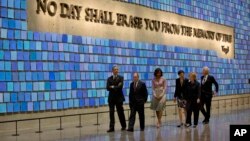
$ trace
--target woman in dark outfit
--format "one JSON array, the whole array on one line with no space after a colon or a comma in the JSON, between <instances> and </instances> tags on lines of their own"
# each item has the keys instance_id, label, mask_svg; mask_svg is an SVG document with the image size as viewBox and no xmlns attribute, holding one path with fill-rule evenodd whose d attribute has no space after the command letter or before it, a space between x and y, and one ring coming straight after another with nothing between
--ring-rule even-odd
<instances>
[{"instance_id":1,"label":"woman in dark outfit","mask_svg":"<svg viewBox=\"0 0 250 141\"><path fill-rule=\"evenodd\" d=\"M192 125L191 120L192 113L194 113L194 123L193 128L197 128L196 127L198 123L199 115L199 111L200 95L200 84L196 79L196 73L192 72L189 75L189 81L187 85L187 112L186 127L188 127Z\"/></svg>"}]
</instances>

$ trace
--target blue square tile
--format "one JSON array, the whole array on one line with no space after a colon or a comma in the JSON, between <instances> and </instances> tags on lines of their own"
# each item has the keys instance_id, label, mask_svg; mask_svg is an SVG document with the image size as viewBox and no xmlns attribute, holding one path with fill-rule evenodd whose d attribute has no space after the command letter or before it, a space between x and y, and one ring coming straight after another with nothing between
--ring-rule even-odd
<instances>
[{"instance_id":1,"label":"blue square tile","mask_svg":"<svg viewBox=\"0 0 250 141\"><path fill-rule=\"evenodd\" d=\"M12 30L8 30L7 35L8 40L9 39L13 39L14 37L14 31ZM11 45L11 49L14 49L12 47Z\"/></svg>"},{"instance_id":2,"label":"blue square tile","mask_svg":"<svg viewBox=\"0 0 250 141\"><path fill-rule=\"evenodd\" d=\"M65 34L63 34L62 37L62 41L63 43L67 43L68 41L68 36Z\"/></svg>"},{"instance_id":3,"label":"blue square tile","mask_svg":"<svg viewBox=\"0 0 250 141\"><path fill-rule=\"evenodd\" d=\"M0 93L0 103L3 103L4 99L3 97L3 93Z\"/></svg>"},{"instance_id":4,"label":"blue square tile","mask_svg":"<svg viewBox=\"0 0 250 141\"><path fill-rule=\"evenodd\" d=\"M6 81L5 78L5 72L0 72L0 81Z\"/></svg>"},{"instance_id":5,"label":"blue square tile","mask_svg":"<svg viewBox=\"0 0 250 141\"><path fill-rule=\"evenodd\" d=\"M91 107L95 106L95 99L94 98L90 98L89 100L89 104Z\"/></svg>"},{"instance_id":6,"label":"blue square tile","mask_svg":"<svg viewBox=\"0 0 250 141\"><path fill-rule=\"evenodd\" d=\"M30 81L32 80L32 76L31 72L26 72L26 76L25 74L26 78L27 79L25 80ZM26 65L25 63L25 67L28 67L27 63ZM31 70L29 69L24 69L27 70ZM29 84L29 86L30 86L30 85Z\"/></svg>"},{"instance_id":7,"label":"blue square tile","mask_svg":"<svg viewBox=\"0 0 250 141\"><path fill-rule=\"evenodd\" d=\"M80 98L78 99L83 98L83 94L81 93L84 93L80 90L78 90L77 93L77 98Z\"/></svg>"},{"instance_id":8,"label":"blue square tile","mask_svg":"<svg viewBox=\"0 0 250 141\"><path fill-rule=\"evenodd\" d=\"M50 81L55 80L55 73L53 72L49 72L49 77Z\"/></svg>"},{"instance_id":9,"label":"blue square tile","mask_svg":"<svg viewBox=\"0 0 250 141\"><path fill-rule=\"evenodd\" d=\"M31 101L31 93L25 93L25 99L26 103L27 101Z\"/></svg>"},{"instance_id":10,"label":"blue square tile","mask_svg":"<svg viewBox=\"0 0 250 141\"><path fill-rule=\"evenodd\" d=\"M7 91L7 87L6 82L0 82L0 92L4 92Z\"/></svg>"},{"instance_id":11,"label":"blue square tile","mask_svg":"<svg viewBox=\"0 0 250 141\"><path fill-rule=\"evenodd\" d=\"M73 108L74 107L74 103L73 99L69 99L69 108Z\"/></svg>"},{"instance_id":12,"label":"blue square tile","mask_svg":"<svg viewBox=\"0 0 250 141\"><path fill-rule=\"evenodd\" d=\"M63 105L64 109L70 108L69 107L69 101L68 100L64 100L63 103Z\"/></svg>"},{"instance_id":13,"label":"blue square tile","mask_svg":"<svg viewBox=\"0 0 250 141\"><path fill-rule=\"evenodd\" d=\"M38 101L43 101L44 99L44 94L41 92L39 92L38 95Z\"/></svg>"},{"instance_id":14,"label":"blue square tile","mask_svg":"<svg viewBox=\"0 0 250 141\"><path fill-rule=\"evenodd\" d=\"M33 110L35 111L39 111L40 109L40 102L34 102L33 105Z\"/></svg>"},{"instance_id":15,"label":"blue square tile","mask_svg":"<svg viewBox=\"0 0 250 141\"><path fill-rule=\"evenodd\" d=\"M28 102L28 111L33 111L34 107L33 109L34 105L33 102Z\"/></svg>"},{"instance_id":16,"label":"blue square tile","mask_svg":"<svg viewBox=\"0 0 250 141\"><path fill-rule=\"evenodd\" d=\"M2 5L0 6L7 7L8 1L6 0L1 0L0 4Z\"/></svg>"},{"instance_id":17,"label":"blue square tile","mask_svg":"<svg viewBox=\"0 0 250 141\"><path fill-rule=\"evenodd\" d=\"M61 99L61 92L56 92L56 99L59 100Z\"/></svg>"},{"instance_id":18,"label":"blue square tile","mask_svg":"<svg viewBox=\"0 0 250 141\"><path fill-rule=\"evenodd\" d=\"M37 93L32 93L31 96L33 102L38 100L37 97Z\"/></svg>"},{"instance_id":19,"label":"blue square tile","mask_svg":"<svg viewBox=\"0 0 250 141\"><path fill-rule=\"evenodd\" d=\"M77 82L76 81L72 81L71 87L72 89L76 89L77 87Z\"/></svg>"},{"instance_id":20,"label":"blue square tile","mask_svg":"<svg viewBox=\"0 0 250 141\"><path fill-rule=\"evenodd\" d=\"M84 107L85 105L84 99L79 99L79 107Z\"/></svg>"},{"instance_id":21,"label":"blue square tile","mask_svg":"<svg viewBox=\"0 0 250 141\"><path fill-rule=\"evenodd\" d=\"M6 113L7 110L6 103L0 103L0 113Z\"/></svg>"},{"instance_id":22,"label":"blue square tile","mask_svg":"<svg viewBox=\"0 0 250 141\"><path fill-rule=\"evenodd\" d=\"M67 92L66 91L62 91L61 94L61 99L67 99Z\"/></svg>"},{"instance_id":23,"label":"blue square tile","mask_svg":"<svg viewBox=\"0 0 250 141\"><path fill-rule=\"evenodd\" d=\"M22 0L15 0L14 7L18 9L21 7L21 2L20 1Z\"/></svg>"},{"instance_id":24,"label":"blue square tile","mask_svg":"<svg viewBox=\"0 0 250 141\"><path fill-rule=\"evenodd\" d=\"M57 101L53 101L52 104L52 109L54 110L58 109L57 106Z\"/></svg>"},{"instance_id":25,"label":"blue square tile","mask_svg":"<svg viewBox=\"0 0 250 141\"><path fill-rule=\"evenodd\" d=\"M45 92L44 95L44 99L45 101L49 101L50 100L50 96L49 92Z\"/></svg>"},{"instance_id":26,"label":"blue square tile","mask_svg":"<svg viewBox=\"0 0 250 141\"><path fill-rule=\"evenodd\" d=\"M14 109L13 112L20 112L20 107L21 109L20 104L21 103L14 103L13 107L14 105Z\"/></svg>"},{"instance_id":27,"label":"blue square tile","mask_svg":"<svg viewBox=\"0 0 250 141\"><path fill-rule=\"evenodd\" d=\"M45 82L45 90L50 90L50 82Z\"/></svg>"},{"instance_id":28,"label":"blue square tile","mask_svg":"<svg viewBox=\"0 0 250 141\"><path fill-rule=\"evenodd\" d=\"M40 110L44 111L45 109L46 111L46 104L43 100L41 103L40 101Z\"/></svg>"},{"instance_id":29,"label":"blue square tile","mask_svg":"<svg viewBox=\"0 0 250 141\"><path fill-rule=\"evenodd\" d=\"M90 105L89 98L85 98L84 101L85 99L85 106L89 107Z\"/></svg>"},{"instance_id":30,"label":"blue square tile","mask_svg":"<svg viewBox=\"0 0 250 141\"><path fill-rule=\"evenodd\" d=\"M24 102L25 100L25 93L18 93L18 101Z\"/></svg>"},{"instance_id":31,"label":"blue square tile","mask_svg":"<svg viewBox=\"0 0 250 141\"><path fill-rule=\"evenodd\" d=\"M21 112L27 112L28 110L28 103L26 102L21 102Z\"/></svg>"},{"instance_id":32,"label":"blue square tile","mask_svg":"<svg viewBox=\"0 0 250 141\"><path fill-rule=\"evenodd\" d=\"M8 12L7 8L1 8L1 17L8 17Z\"/></svg>"},{"instance_id":33,"label":"blue square tile","mask_svg":"<svg viewBox=\"0 0 250 141\"><path fill-rule=\"evenodd\" d=\"M79 100L78 99L74 99L74 107L77 108L79 107Z\"/></svg>"},{"instance_id":34,"label":"blue square tile","mask_svg":"<svg viewBox=\"0 0 250 141\"><path fill-rule=\"evenodd\" d=\"M14 104L12 103L7 103L7 111L8 113L12 113L14 110Z\"/></svg>"},{"instance_id":35,"label":"blue square tile","mask_svg":"<svg viewBox=\"0 0 250 141\"><path fill-rule=\"evenodd\" d=\"M60 101L57 102L58 106L57 104L57 109L63 109L64 102L60 100Z\"/></svg>"},{"instance_id":36,"label":"blue square tile","mask_svg":"<svg viewBox=\"0 0 250 141\"><path fill-rule=\"evenodd\" d=\"M51 101L46 101L46 110L48 110L52 109L52 105Z\"/></svg>"},{"instance_id":37,"label":"blue square tile","mask_svg":"<svg viewBox=\"0 0 250 141\"><path fill-rule=\"evenodd\" d=\"M17 102L18 98L17 93L11 93L11 102Z\"/></svg>"},{"instance_id":38,"label":"blue square tile","mask_svg":"<svg viewBox=\"0 0 250 141\"><path fill-rule=\"evenodd\" d=\"M26 20L27 16L27 15L26 11L21 11L21 18L22 20ZM24 22L24 24L22 28L23 30L27 30L27 26Z\"/></svg>"}]
</instances>

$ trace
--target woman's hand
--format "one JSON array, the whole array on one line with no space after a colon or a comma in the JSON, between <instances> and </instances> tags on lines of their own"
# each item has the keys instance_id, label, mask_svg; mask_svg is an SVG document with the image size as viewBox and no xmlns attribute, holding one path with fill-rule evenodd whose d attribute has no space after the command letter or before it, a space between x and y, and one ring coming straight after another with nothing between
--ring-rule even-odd
<instances>
[{"instance_id":1,"label":"woman's hand","mask_svg":"<svg viewBox=\"0 0 250 141\"><path fill-rule=\"evenodd\" d=\"M158 100L160 101L162 98L162 96L158 96L157 99Z\"/></svg>"}]
</instances>

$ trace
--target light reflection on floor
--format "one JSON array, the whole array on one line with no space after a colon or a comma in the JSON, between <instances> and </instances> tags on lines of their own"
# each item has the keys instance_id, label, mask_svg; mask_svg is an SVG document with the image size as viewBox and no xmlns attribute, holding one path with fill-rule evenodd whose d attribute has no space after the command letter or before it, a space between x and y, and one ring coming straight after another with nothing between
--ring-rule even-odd
<instances>
[{"instance_id":1,"label":"light reflection on floor","mask_svg":"<svg viewBox=\"0 0 250 141\"><path fill-rule=\"evenodd\" d=\"M47 130L40 134L37 134L32 131L20 131L20 136L17 137L11 136L11 133L9 134L0 135L2 141L24 141L33 140L48 141L52 140L65 141L85 141L83 140L92 141L167 141L165 140L172 141L229 141L229 124L250 124L250 112L249 105L233 110L228 109L222 110L214 110L210 123L208 125L204 125L200 122L203 120L203 116L200 113L199 125L195 128L177 128L176 126L178 122L176 120L165 118L165 121L163 125L160 129L157 129L154 124L155 123L155 119L149 116L146 123L146 127L144 132L141 132L138 127L138 120L136 121L137 127L133 133L125 131L121 131L117 129L114 133L106 133L108 125L107 124L103 124L99 126L89 126L81 128L70 127L66 127L64 130L60 131L52 129Z\"/></svg>"}]
</instances>

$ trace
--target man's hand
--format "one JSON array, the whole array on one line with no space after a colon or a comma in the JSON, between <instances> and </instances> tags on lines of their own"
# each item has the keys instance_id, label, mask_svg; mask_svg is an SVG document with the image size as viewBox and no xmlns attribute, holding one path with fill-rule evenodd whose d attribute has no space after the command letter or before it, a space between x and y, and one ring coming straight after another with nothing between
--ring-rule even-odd
<instances>
[{"instance_id":1,"label":"man's hand","mask_svg":"<svg viewBox=\"0 0 250 141\"><path fill-rule=\"evenodd\" d=\"M111 85L110 88L113 89L114 87L114 85Z\"/></svg>"},{"instance_id":2,"label":"man's hand","mask_svg":"<svg viewBox=\"0 0 250 141\"><path fill-rule=\"evenodd\" d=\"M198 97L197 102L198 103L200 103L200 99Z\"/></svg>"}]
</instances>

